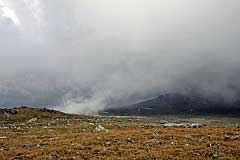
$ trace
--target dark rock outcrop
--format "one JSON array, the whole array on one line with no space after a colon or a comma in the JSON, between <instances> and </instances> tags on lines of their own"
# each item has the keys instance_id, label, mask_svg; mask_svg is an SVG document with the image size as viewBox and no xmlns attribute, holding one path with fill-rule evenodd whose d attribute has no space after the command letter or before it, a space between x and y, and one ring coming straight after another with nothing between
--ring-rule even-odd
<instances>
[{"instance_id":1,"label":"dark rock outcrop","mask_svg":"<svg viewBox=\"0 0 240 160\"><path fill-rule=\"evenodd\" d=\"M17 114L17 111L14 109L0 109L0 116L9 115L13 115Z\"/></svg>"}]
</instances>

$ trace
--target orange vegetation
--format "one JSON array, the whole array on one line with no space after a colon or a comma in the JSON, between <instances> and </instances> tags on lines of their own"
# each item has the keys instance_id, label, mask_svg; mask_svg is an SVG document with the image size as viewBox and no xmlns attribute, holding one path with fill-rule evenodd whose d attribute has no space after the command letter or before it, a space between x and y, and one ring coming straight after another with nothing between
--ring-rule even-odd
<instances>
[{"instance_id":1,"label":"orange vegetation","mask_svg":"<svg viewBox=\"0 0 240 160\"><path fill-rule=\"evenodd\" d=\"M164 127L159 121L146 118L132 117L100 117L63 114L62 112L51 113L34 109L27 109L18 109L18 115L1 117L0 142L0 156L2 160L15 159L34 159L38 160L53 159L136 159L140 160L157 159L236 159L240 159L240 137L239 139L240 129L238 126L210 126L208 125L196 128L186 127ZM95 127L99 124L107 129L105 132L96 132Z\"/></svg>"}]
</instances>

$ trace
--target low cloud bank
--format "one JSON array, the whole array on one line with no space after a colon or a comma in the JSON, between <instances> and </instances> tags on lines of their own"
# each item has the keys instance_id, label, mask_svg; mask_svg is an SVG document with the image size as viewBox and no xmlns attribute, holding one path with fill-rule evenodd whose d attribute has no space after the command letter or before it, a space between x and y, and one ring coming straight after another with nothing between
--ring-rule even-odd
<instances>
[{"instance_id":1,"label":"low cloud bank","mask_svg":"<svg viewBox=\"0 0 240 160\"><path fill-rule=\"evenodd\" d=\"M30 0L17 1L13 0L0 0L0 107L10 107L22 105L55 107L68 112L81 113L92 113L107 107L117 107L136 102L168 92L191 94L197 94L207 97L220 97L230 103L239 99L240 91L240 47L239 43L240 39L240 2L236 0L189 1L185 0L181 1L175 0L166 1L142 0L123 0L119 1L111 0L94 1L82 0L60 0L56 1Z\"/></svg>"}]
</instances>

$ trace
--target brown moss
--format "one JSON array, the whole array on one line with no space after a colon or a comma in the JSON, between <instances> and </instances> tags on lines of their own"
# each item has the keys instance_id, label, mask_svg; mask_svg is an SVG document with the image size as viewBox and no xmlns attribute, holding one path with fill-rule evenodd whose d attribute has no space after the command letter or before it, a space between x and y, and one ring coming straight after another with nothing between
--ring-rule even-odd
<instances>
[{"instance_id":1,"label":"brown moss","mask_svg":"<svg viewBox=\"0 0 240 160\"><path fill-rule=\"evenodd\" d=\"M70 115L59 113L53 115L49 113L50 117L41 118L39 111L33 111L26 109L18 110L18 114L14 117L2 119L2 125L6 121L6 125L10 119L15 121L24 123L28 120L34 117L38 117L38 121L25 125L16 122L15 127L6 127L0 130L0 137L8 137L0 139L0 155L1 159L34 159L38 160L53 159L137 159L141 160L150 159L216 159L240 159L240 139L236 138L229 141L224 140L224 135L228 132L237 137L240 129L236 126L205 126L198 128L180 128L170 127L165 128L156 122L146 123L142 118L136 118L138 123L127 118L111 118ZM99 123L110 131L108 132L95 132L94 129Z\"/></svg>"}]
</instances>

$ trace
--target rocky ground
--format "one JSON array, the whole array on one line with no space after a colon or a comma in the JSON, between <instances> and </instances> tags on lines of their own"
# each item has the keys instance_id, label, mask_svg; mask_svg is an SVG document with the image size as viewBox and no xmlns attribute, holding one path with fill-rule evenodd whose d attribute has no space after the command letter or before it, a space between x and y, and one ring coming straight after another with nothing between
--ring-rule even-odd
<instances>
[{"instance_id":1,"label":"rocky ground","mask_svg":"<svg viewBox=\"0 0 240 160\"><path fill-rule=\"evenodd\" d=\"M2 160L9 159L81 159L136 159L140 160L157 159L235 159L240 159L240 117L230 117L176 116L144 117L112 117L72 115L46 109L36 109L24 107L12 110L0 110L0 156Z\"/></svg>"}]
</instances>

